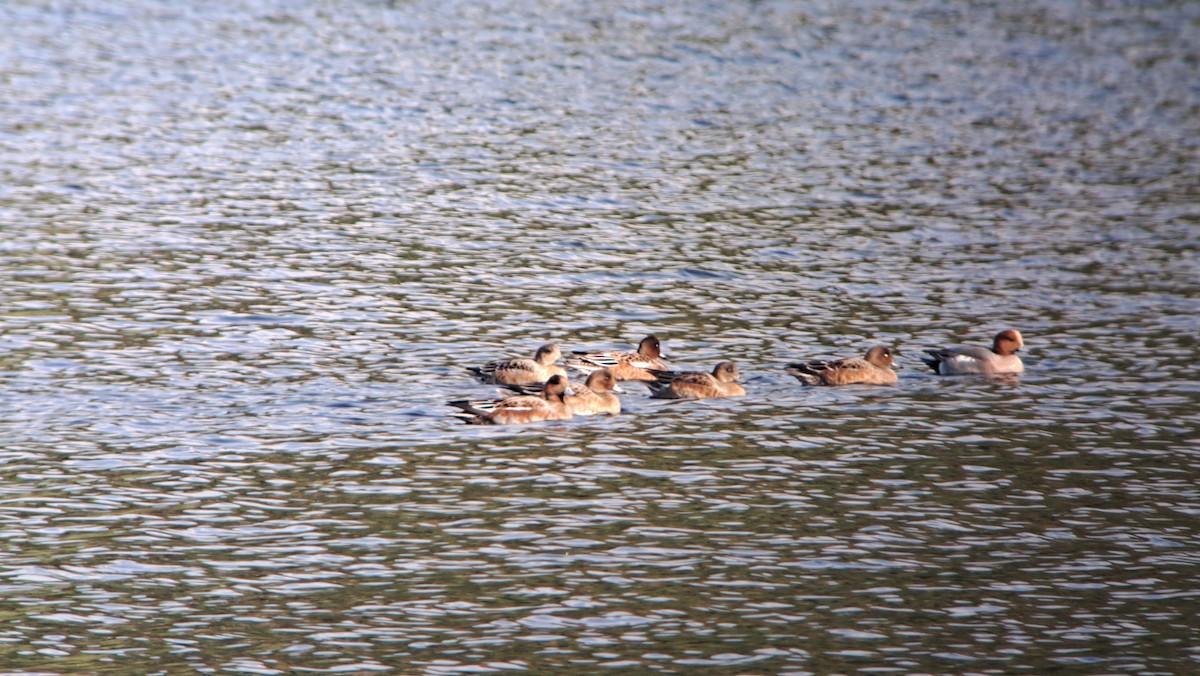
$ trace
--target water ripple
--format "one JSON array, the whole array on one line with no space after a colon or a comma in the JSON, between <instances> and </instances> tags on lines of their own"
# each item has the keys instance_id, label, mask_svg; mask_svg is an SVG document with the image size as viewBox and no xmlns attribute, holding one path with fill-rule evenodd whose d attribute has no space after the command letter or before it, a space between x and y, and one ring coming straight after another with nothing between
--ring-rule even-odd
<instances>
[{"instance_id":1,"label":"water ripple","mask_svg":"<svg viewBox=\"0 0 1200 676\"><path fill-rule=\"evenodd\" d=\"M639 1L601 9L521 3L214 4L187 8L78 2L71 9L19 3L2 10L22 34L0 41L0 168L0 539L6 663L12 670L446 673L745 670L796 673L1086 670L1185 673L1195 662L1197 466L1197 171L1196 8L1187 4L958 6L932 0L897 9L871 2L672 5ZM627 349L653 331L676 368L707 370L724 358L739 362L749 394L737 399L665 403L626 383L623 415L509 428L466 426L447 415L447 399L494 395L463 368L555 340L568 349ZM1009 325L1025 332L1027 373L1009 378L936 378L916 358L928 347L979 341ZM897 348L898 387L804 388L781 368L798 359L858 355L875 343Z\"/></svg>"}]
</instances>

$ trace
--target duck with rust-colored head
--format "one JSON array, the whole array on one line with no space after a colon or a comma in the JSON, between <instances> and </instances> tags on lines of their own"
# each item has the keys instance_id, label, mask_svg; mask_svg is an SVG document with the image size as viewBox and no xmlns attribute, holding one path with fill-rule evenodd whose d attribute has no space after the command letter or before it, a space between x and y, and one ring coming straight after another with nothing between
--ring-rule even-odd
<instances>
[{"instance_id":1,"label":"duck with rust-colored head","mask_svg":"<svg viewBox=\"0 0 1200 676\"><path fill-rule=\"evenodd\" d=\"M637 352L592 352L580 351L574 352L575 359L567 363L571 367L587 373L604 368L609 369L618 381L655 381L652 370L667 370L668 366L662 359L661 343L655 335L648 335L640 341Z\"/></svg>"},{"instance_id":2,"label":"duck with rust-colored head","mask_svg":"<svg viewBox=\"0 0 1200 676\"><path fill-rule=\"evenodd\" d=\"M876 346L869 349L864 358L846 358L834 360L815 360L787 365L785 370L807 385L818 385L833 386L853 384L862 384L885 385L896 384L898 380L896 372L892 368L894 362L892 350L884 346Z\"/></svg>"},{"instance_id":3,"label":"duck with rust-colored head","mask_svg":"<svg viewBox=\"0 0 1200 676\"><path fill-rule=\"evenodd\" d=\"M740 375L736 364L730 360L716 365L711 373L695 371L653 371L655 381L647 383L651 390L651 397L663 399L703 399L745 395L747 391L737 382Z\"/></svg>"},{"instance_id":4,"label":"duck with rust-colored head","mask_svg":"<svg viewBox=\"0 0 1200 676\"><path fill-rule=\"evenodd\" d=\"M920 358L939 375L983 374L985 375L1021 373L1025 370L1023 364L1016 352L1023 347L1023 340L1019 330L1007 329L996 334L991 348L980 346L959 346L926 350L927 355Z\"/></svg>"}]
</instances>

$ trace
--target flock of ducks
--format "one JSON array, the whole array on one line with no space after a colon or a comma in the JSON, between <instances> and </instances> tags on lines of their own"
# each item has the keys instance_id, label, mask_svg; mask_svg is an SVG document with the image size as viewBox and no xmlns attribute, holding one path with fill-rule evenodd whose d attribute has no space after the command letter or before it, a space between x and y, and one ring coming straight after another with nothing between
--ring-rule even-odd
<instances>
[{"instance_id":1,"label":"flock of ducks","mask_svg":"<svg viewBox=\"0 0 1200 676\"><path fill-rule=\"evenodd\" d=\"M575 352L566 365L587 375L583 385L571 385L565 369L557 365L563 354L557 344L550 343L539 347L533 358L495 360L478 367L467 367L484 383L502 385L516 394L498 399L453 400L447 403L458 410L454 415L476 424L512 424L567 419L577 416L620 413L621 405L615 393L621 381L639 381L647 386L653 399L701 399L745 395L746 391L738 382L740 374L735 363L727 360L716 365L711 373L696 371L671 371L662 358L661 342L653 334L642 339L636 352ZM927 350L920 358L938 375L991 375L1021 373L1025 368L1016 352L1024 346L1020 332L1009 328L996 334L991 348L980 346L959 346ZM892 349L882 346L870 347L865 356L832 360L815 360L787 365L785 370L806 385L833 386L856 384L888 385L897 383Z\"/></svg>"}]
</instances>

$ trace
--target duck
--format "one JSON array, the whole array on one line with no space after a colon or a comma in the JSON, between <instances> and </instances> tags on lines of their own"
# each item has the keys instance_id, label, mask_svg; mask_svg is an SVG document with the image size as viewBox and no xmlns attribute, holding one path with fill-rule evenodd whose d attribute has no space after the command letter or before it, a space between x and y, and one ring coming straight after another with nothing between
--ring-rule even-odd
<instances>
[{"instance_id":1,"label":"duck","mask_svg":"<svg viewBox=\"0 0 1200 676\"><path fill-rule=\"evenodd\" d=\"M582 386L572 386L564 400L574 416L587 416L599 414L619 414L621 410L621 403L614 391L618 390L618 382L610 369L601 369L591 372ZM540 394L543 388L541 384L534 385L515 385L508 388L523 394Z\"/></svg>"},{"instance_id":2,"label":"duck","mask_svg":"<svg viewBox=\"0 0 1200 676\"><path fill-rule=\"evenodd\" d=\"M652 370L655 380L647 383L651 390L651 398L668 399L703 399L745 395L746 391L738 382L739 372L735 362L725 361L716 365L711 373L696 371L680 371Z\"/></svg>"},{"instance_id":3,"label":"duck","mask_svg":"<svg viewBox=\"0 0 1200 676\"><path fill-rule=\"evenodd\" d=\"M567 371L555 364L562 356L559 346L554 343L547 343L538 348L532 359L518 358L491 361L480 367L466 367L485 383L507 385L515 385L535 383L543 383L556 374L567 378Z\"/></svg>"},{"instance_id":4,"label":"duck","mask_svg":"<svg viewBox=\"0 0 1200 676\"><path fill-rule=\"evenodd\" d=\"M892 367L894 362L892 349L885 346L874 346L869 349L863 358L845 358L833 360L813 360L801 363L789 364L784 370L807 385L819 385L832 386L852 384L890 385L898 382L897 374Z\"/></svg>"},{"instance_id":5,"label":"duck","mask_svg":"<svg viewBox=\"0 0 1200 676\"><path fill-rule=\"evenodd\" d=\"M1006 329L996 334L991 348L980 346L959 346L925 350L928 356L921 356L922 360L938 375L982 374L990 375L999 374L1024 373L1024 365L1016 352L1024 346L1020 332L1014 329Z\"/></svg>"},{"instance_id":6,"label":"duck","mask_svg":"<svg viewBox=\"0 0 1200 676\"><path fill-rule=\"evenodd\" d=\"M553 375L544 384L540 395L525 394L490 400L453 400L447 404L462 410L454 414L472 424L519 424L551 420L564 420L572 418L572 412L565 402L565 395L570 386L569 379L560 375Z\"/></svg>"},{"instance_id":7,"label":"duck","mask_svg":"<svg viewBox=\"0 0 1200 676\"><path fill-rule=\"evenodd\" d=\"M638 381L651 382L655 380L653 370L668 370L668 366L661 358L661 344L659 339L651 334L641 340L636 352L595 352L577 351L573 353L576 357L567 365L587 374L602 368L608 368L618 381Z\"/></svg>"}]
</instances>

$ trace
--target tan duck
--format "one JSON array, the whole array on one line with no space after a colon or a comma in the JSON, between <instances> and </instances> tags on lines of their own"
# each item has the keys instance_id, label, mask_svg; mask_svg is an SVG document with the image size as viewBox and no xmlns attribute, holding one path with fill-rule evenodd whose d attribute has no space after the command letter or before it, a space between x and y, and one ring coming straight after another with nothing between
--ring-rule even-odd
<instances>
[{"instance_id":1,"label":"tan duck","mask_svg":"<svg viewBox=\"0 0 1200 676\"><path fill-rule=\"evenodd\" d=\"M621 412L621 404L615 392L618 388L618 382L609 369L600 369L591 373L583 385L573 384L565 399L568 407L574 416L587 416L606 413L617 414ZM542 384L509 386L509 389L525 394L540 394L544 388Z\"/></svg>"},{"instance_id":2,"label":"tan duck","mask_svg":"<svg viewBox=\"0 0 1200 676\"><path fill-rule=\"evenodd\" d=\"M564 420L572 417L572 413L565 401L565 395L569 386L568 378L560 375L553 375L545 382L542 395L518 395L501 399L485 400L457 400L448 402L449 405L461 409L462 413L455 414L470 423L481 424L518 424L549 420Z\"/></svg>"},{"instance_id":3,"label":"tan duck","mask_svg":"<svg viewBox=\"0 0 1200 676\"><path fill-rule=\"evenodd\" d=\"M538 348L533 359L519 358L491 361L480 367L466 367L486 383L509 385L515 385L531 383L543 383L554 375L567 376L566 371L555 363L562 357L558 344L548 343Z\"/></svg>"},{"instance_id":4,"label":"tan duck","mask_svg":"<svg viewBox=\"0 0 1200 676\"><path fill-rule=\"evenodd\" d=\"M716 365L711 373L697 372L654 371L655 381L648 383L653 398L670 399L703 399L746 395L745 389L738 383L739 374L736 364L730 360Z\"/></svg>"},{"instance_id":5,"label":"tan duck","mask_svg":"<svg viewBox=\"0 0 1200 676\"><path fill-rule=\"evenodd\" d=\"M785 370L807 385L819 385L832 386L854 384L888 385L898 383L897 373L891 368L894 362L892 349L882 346L876 346L869 349L864 358L846 358L834 360L813 360L801 363L789 364Z\"/></svg>"}]
</instances>

